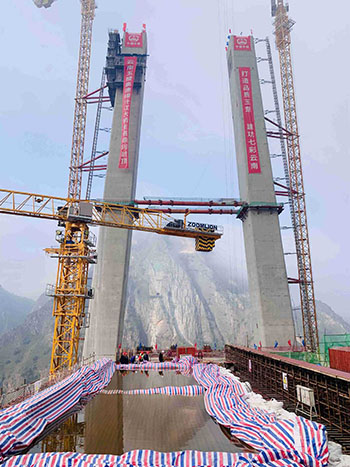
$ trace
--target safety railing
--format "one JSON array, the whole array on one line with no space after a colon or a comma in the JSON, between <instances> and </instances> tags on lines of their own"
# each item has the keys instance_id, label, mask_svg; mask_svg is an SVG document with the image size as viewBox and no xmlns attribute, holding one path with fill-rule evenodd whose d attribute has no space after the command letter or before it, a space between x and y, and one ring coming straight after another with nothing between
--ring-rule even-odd
<instances>
[{"instance_id":1,"label":"safety railing","mask_svg":"<svg viewBox=\"0 0 350 467\"><path fill-rule=\"evenodd\" d=\"M41 379L31 383L26 383L26 379L21 386L7 391L3 391L3 388L0 388L0 408L4 408L19 403L41 391L63 380L82 367L94 363L96 358L94 353L83 359L83 358L75 365L71 368L62 370L54 375L49 375L42 378Z\"/></svg>"}]
</instances>

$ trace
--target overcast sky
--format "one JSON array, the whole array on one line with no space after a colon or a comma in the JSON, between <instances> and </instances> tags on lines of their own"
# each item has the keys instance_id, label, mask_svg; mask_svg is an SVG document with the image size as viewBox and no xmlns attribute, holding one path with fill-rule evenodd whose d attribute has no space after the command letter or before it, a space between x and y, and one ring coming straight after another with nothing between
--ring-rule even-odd
<instances>
[{"instance_id":1,"label":"overcast sky","mask_svg":"<svg viewBox=\"0 0 350 467\"><path fill-rule=\"evenodd\" d=\"M109 28L120 28L127 21L129 31L140 32L143 22L147 24L149 52L140 153L138 195L198 197L239 197L237 182L224 46L229 27L236 34L253 34L257 37L269 36L274 49L269 0L99 0L94 26L90 89L98 89L105 58ZM296 21L292 35L295 81L316 296L341 314L350 318L349 294L349 177L350 163L348 137L350 128L349 99L349 81L350 5L348 0L290 0L290 16ZM50 9L39 9L29 0L3 1L0 22L0 78L1 82L0 129L2 156L0 187L63 196L67 190L80 23L80 2L76 0L57 0ZM54 245L55 222L2 215L0 219L0 284L11 292L35 298L43 291L46 283L55 281L56 262L44 256L43 248ZM211 219L226 227L226 240L213 253L237 273L244 274L244 257L240 222L234 218ZM87 142L87 160L90 149L95 108L89 107ZM271 88L263 85L265 108L271 110ZM101 135L99 150L108 149L108 133ZM289 276L296 276L293 256L288 256ZM295 251L290 237L284 235L285 251ZM96 180L93 196L101 197L102 181ZM262 62L259 77L269 79L266 64ZM111 113L106 109L103 114L103 126L108 127ZM258 55L265 57L264 44L257 44ZM274 162L275 176L282 176L281 166ZM280 220L283 225L290 225L286 212ZM276 76L278 76L278 61L274 51Z\"/></svg>"}]
</instances>

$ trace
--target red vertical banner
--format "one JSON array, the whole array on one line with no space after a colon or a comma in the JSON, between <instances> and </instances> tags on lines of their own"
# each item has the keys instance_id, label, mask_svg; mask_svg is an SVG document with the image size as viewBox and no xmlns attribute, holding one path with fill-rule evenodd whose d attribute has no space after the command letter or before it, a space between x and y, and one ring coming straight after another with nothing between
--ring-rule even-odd
<instances>
[{"instance_id":1,"label":"red vertical banner","mask_svg":"<svg viewBox=\"0 0 350 467\"><path fill-rule=\"evenodd\" d=\"M239 67L239 74L241 93L243 116L244 121L245 137L248 165L248 173L252 174L255 173L261 173L261 169L256 134L252 91L251 76L251 69L248 67Z\"/></svg>"},{"instance_id":2,"label":"red vertical banner","mask_svg":"<svg viewBox=\"0 0 350 467\"><path fill-rule=\"evenodd\" d=\"M118 167L121 169L129 169L129 127L132 95L137 61L137 57L124 57L124 83L123 90L122 113L121 141L119 165Z\"/></svg>"}]
</instances>

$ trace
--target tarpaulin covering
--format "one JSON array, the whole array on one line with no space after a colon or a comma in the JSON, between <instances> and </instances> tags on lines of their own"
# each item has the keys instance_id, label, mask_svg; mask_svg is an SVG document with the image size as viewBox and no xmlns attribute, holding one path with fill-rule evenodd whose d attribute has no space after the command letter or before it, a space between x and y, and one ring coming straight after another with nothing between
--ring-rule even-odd
<instances>
[{"instance_id":1,"label":"tarpaulin covering","mask_svg":"<svg viewBox=\"0 0 350 467\"><path fill-rule=\"evenodd\" d=\"M159 363L145 362L134 364L115 364L115 370L145 370L147 371L152 370L156 371L171 370L175 370L180 371L184 374L188 374L192 372L194 366L198 361L197 359L191 356L184 356L176 362L163 362Z\"/></svg>"},{"instance_id":2,"label":"tarpaulin covering","mask_svg":"<svg viewBox=\"0 0 350 467\"><path fill-rule=\"evenodd\" d=\"M99 455L75 453L53 453L31 454L20 456L15 456L4 463L2 467L12 467L16 466L27 467L41 466L50 467L159 467L250 467L272 467L285 466L296 467L301 465L288 457L271 457L271 459L266 459L261 454L243 453L210 452L194 451L182 451L167 453L148 450L135 450L126 453L120 456L100 454Z\"/></svg>"},{"instance_id":3,"label":"tarpaulin covering","mask_svg":"<svg viewBox=\"0 0 350 467\"><path fill-rule=\"evenodd\" d=\"M104 377L98 376L93 384L88 375L84 376L89 380L87 394L100 390L109 382L114 369L153 370L176 369L189 375L190 371L205 393L204 398L206 410L217 422L229 428L232 435L254 448L258 452L239 454L211 452L187 451L164 453L147 450L131 451L120 456L106 455L91 455L76 453L55 453L35 454L13 457L4 462L4 467L18 466L27 467L37 465L56 467L61 466L79 466L84 467L101 466L159 467L224 467L228 466L243 467L249 466L258 467L266 466L277 467L288 466L301 467L326 467L328 460L328 450L325 427L319 424L291 414L289 419L278 419L276 414L249 405L246 385L230 373L216 365L197 364L193 357L186 357L175 363L145 363L138 365L116 365L111 362L99 362L100 370L96 367L91 378L101 370ZM71 385L67 384L67 390L62 389L51 395L52 387L49 391L50 403L46 404L41 417L40 410L34 410L32 418L24 411L23 415L33 422L33 427L25 427L26 421L12 415L12 430L18 438L32 439L44 430L35 431L36 424L40 427L41 420L55 420L57 416L50 417L52 411L56 412L60 410L60 405L67 406L66 397L74 399L75 393L80 391L78 381L83 379L81 375L74 379L73 376L55 386L61 385L72 378ZM189 388L198 388L198 386L186 386L182 389L173 387L126 391L122 392L143 393L147 391L161 391L172 393L185 391ZM25 446L25 440L11 445L11 436L8 443L1 440L2 452L13 453ZM38 398L41 393L31 399ZM62 397L62 391L67 395ZM60 398L58 403L56 397Z\"/></svg>"},{"instance_id":4,"label":"tarpaulin covering","mask_svg":"<svg viewBox=\"0 0 350 467\"><path fill-rule=\"evenodd\" d=\"M4 456L17 453L28 446L43 432L47 425L57 420L75 406L83 399L99 391L109 384L114 372L114 363L110 360L102 359L89 366L83 367L62 381L42 391L18 404L0 411L0 462Z\"/></svg>"},{"instance_id":5,"label":"tarpaulin covering","mask_svg":"<svg viewBox=\"0 0 350 467\"><path fill-rule=\"evenodd\" d=\"M197 381L207 389L204 398L206 411L221 424L229 428L232 435L246 443L260 452L266 462L272 459L284 459L279 465L288 465L286 459L292 460L297 465L304 465L314 467L327 465L328 457L328 450L325 426L297 416L287 420L278 420L275 414L251 406L247 401L247 391L246 386L231 374L226 374L216 365L199 365L194 365L193 376Z\"/></svg>"},{"instance_id":6,"label":"tarpaulin covering","mask_svg":"<svg viewBox=\"0 0 350 467\"><path fill-rule=\"evenodd\" d=\"M197 385L188 385L186 386L169 386L153 388L144 389L124 390L119 389L107 390L102 390L100 393L114 395L112 394L135 395L151 395L158 394L162 395L179 396L177 395L186 396L196 396L204 393L205 390L204 387Z\"/></svg>"}]
</instances>

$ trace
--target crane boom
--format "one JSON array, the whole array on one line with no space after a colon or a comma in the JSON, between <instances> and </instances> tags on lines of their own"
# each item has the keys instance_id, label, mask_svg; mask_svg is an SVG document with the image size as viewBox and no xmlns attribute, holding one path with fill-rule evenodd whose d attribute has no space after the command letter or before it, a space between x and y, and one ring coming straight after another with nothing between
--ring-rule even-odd
<instances>
[{"instance_id":1,"label":"crane boom","mask_svg":"<svg viewBox=\"0 0 350 467\"><path fill-rule=\"evenodd\" d=\"M221 237L222 233L218 227L209 225L189 226L186 222L187 214L183 220L174 219L166 213L121 204L57 197L31 193L0 189L0 213L56 220L65 230L56 230L56 239L59 244L59 248L48 248L44 250L53 257L58 259L58 271L55 285L48 286L47 295L54 297L53 312L55 321L50 370L51 375L65 368L72 368L78 359L80 331L86 322L85 302L93 297L93 290L88 287L88 266L96 262L95 237L89 230L88 225L103 226L150 232L166 235L194 238L196 251L211 251L215 245L215 241Z\"/></svg>"},{"instance_id":2,"label":"crane boom","mask_svg":"<svg viewBox=\"0 0 350 467\"><path fill-rule=\"evenodd\" d=\"M182 222L177 221L169 214L155 210L140 208L134 206L91 200L76 200L67 198L50 196L39 194L0 189L0 213L55 220L62 224L69 222L77 223L81 222L95 226L103 226L156 233L164 235L178 236L195 239L202 236L215 240L219 239L222 235L222 231L220 227L207 232L200 231L196 228L187 227L186 219Z\"/></svg>"},{"instance_id":3,"label":"crane boom","mask_svg":"<svg viewBox=\"0 0 350 467\"><path fill-rule=\"evenodd\" d=\"M81 0L81 21L80 42L78 66L74 116L73 123L73 128L71 156L69 171L68 198L80 199L81 194L82 176L82 172L80 168L83 162L86 124L87 104L85 97L88 93L91 50L92 32L93 23L95 12L95 0Z\"/></svg>"},{"instance_id":4,"label":"crane boom","mask_svg":"<svg viewBox=\"0 0 350 467\"><path fill-rule=\"evenodd\" d=\"M281 0L272 0L272 14L275 18L275 38L279 55L285 126L288 133L287 138L287 146L290 182L290 195L292 199L292 214L296 248L300 290L300 299L303 322L303 328L306 347L313 352L318 351L318 331L310 248L305 197L297 115L291 52L291 37L290 32L294 23L288 16L288 6Z\"/></svg>"}]
</instances>

